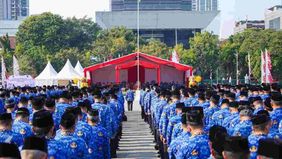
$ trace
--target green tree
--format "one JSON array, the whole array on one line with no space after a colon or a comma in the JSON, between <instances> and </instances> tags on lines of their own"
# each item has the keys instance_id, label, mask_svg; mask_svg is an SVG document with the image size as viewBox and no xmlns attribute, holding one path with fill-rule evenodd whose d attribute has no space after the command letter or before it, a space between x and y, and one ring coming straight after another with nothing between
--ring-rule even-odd
<instances>
[{"instance_id":1,"label":"green tree","mask_svg":"<svg viewBox=\"0 0 282 159\"><path fill-rule=\"evenodd\" d=\"M157 39L153 39L153 38L148 40L147 44L141 46L140 51L141 52L149 54L155 56L165 59L168 59L170 55L169 50L169 49L166 45L166 44Z\"/></svg>"},{"instance_id":2,"label":"green tree","mask_svg":"<svg viewBox=\"0 0 282 159\"><path fill-rule=\"evenodd\" d=\"M2 54L6 54L10 52L11 51L12 51L11 47L10 46L10 42L8 34L7 34L4 36L0 37L0 45L2 49Z\"/></svg>"},{"instance_id":3,"label":"green tree","mask_svg":"<svg viewBox=\"0 0 282 159\"><path fill-rule=\"evenodd\" d=\"M199 70L202 76L207 77L211 74L209 73L215 73L216 70L218 66L218 55L219 49L218 42L219 44L218 36L208 32L205 32L201 33L197 33L194 37L189 40L190 45L190 49L189 51L191 55L195 55L196 58L194 67L198 70Z\"/></svg>"}]
</instances>

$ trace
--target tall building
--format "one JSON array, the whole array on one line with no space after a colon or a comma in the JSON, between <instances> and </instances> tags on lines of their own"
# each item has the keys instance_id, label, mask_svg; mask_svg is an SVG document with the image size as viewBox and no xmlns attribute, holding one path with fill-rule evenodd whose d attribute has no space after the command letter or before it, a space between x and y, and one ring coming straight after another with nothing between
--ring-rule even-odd
<instances>
[{"instance_id":1,"label":"tall building","mask_svg":"<svg viewBox=\"0 0 282 159\"><path fill-rule=\"evenodd\" d=\"M277 5L275 6L274 6L268 9L265 13L265 27L268 29L281 30L282 28L282 5Z\"/></svg>"},{"instance_id":2,"label":"tall building","mask_svg":"<svg viewBox=\"0 0 282 159\"><path fill-rule=\"evenodd\" d=\"M194 36L196 32L200 32L206 28L214 19L219 13L218 9L209 11L203 10L204 11L198 10L195 1L199 2L199 0L140 0L140 6L139 23L140 33L141 37L147 39L153 38L157 38L171 47L179 43L183 43L185 47L189 47L188 42L189 38ZM131 29L137 34L137 0L111 0L111 11L96 12L96 22L104 29L120 26L124 26L129 29Z\"/></svg>"},{"instance_id":3,"label":"tall building","mask_svg":"<svg viewBox=\"0 0 282 159\"><path fill-rule=\"evenodd\" d=\"M265 29L265 24L264 20L242 20L244 21L239 21L235 23L234 34L242 32L246 29Z\"/></svg>"},{"instance_id":4,"label":"tall building","mask_svg":"<svg viewBox=\"0 0 282 159\"><path fill-rule=\"evenodd\" d=\"M23 19L29 15L29 0L0 0L0 20L19 20Z\"/></svg>"},{"instance_id":5,"label":"tall building","mask_svg":"<svg viewBox=\"0 0 282 159\"><path fill-rule=\"evenodd\" d=\"M217 11L218 9L218 0L192 0L192 10L195 11Z\"/></svg>"}]
</instances>

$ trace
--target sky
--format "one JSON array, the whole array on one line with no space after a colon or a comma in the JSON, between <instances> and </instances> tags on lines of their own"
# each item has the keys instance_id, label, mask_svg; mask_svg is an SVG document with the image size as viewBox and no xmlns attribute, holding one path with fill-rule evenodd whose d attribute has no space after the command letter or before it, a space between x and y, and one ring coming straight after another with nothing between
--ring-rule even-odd
<instances>
[{"instance_id":1,"label":"sky","mask_svg":"<svg viewBox=\"0 0 282 159\"><path fill-rule=\"evenodd\" d=\"M221 38L225 38L232 34L235 22L239 20L245 20L247 16L249 20L259 20L264 18L264 14L267 8L269 8L274 5L281 4L281 0L219 0L219 8L221 11L220 15L215 19L218 21L211 25L211 30L214 30L215 33L219 34ZM71 17L75 16L81 18L85 16L95 19L95 11L109 11L109 6L110 0L30 0L30 14L38 14L49 11L60 15L64 17Z\"/></svg>"}]
</instances>

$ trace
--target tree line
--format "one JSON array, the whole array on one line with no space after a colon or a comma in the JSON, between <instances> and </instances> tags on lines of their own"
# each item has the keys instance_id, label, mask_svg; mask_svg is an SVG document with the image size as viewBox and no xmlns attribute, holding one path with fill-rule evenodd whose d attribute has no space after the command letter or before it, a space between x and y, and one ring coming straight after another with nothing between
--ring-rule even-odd
<instances>
[{"instance_id":1,"label":"tree line","mask_svg":"<svg viewBox=\"0 0 282 159\"><path fill-rule=\"evenodd\" d=\"M110 59L125 55L137 51L137 36L133 31L124 27L119 27L103 30L89 18L84 18L78 19L74 17L65 19L58 15L46 12L39 15L33 15L24 20L20 26L16 36L17 41L15 50L9 49L4 37L2 37L0 42L5 49L1 49L7 62L7 68L11 69L11 58L14 53L19 60L20 70L23 74L30 74L34 76L38 75L44 68L49 59L57 71L61 69L67 58L74 65L78 59L84 67ZM176 50L180 57L181 63L194 66L197 74L209 79L211 75L215 78L217 72L219 78L236 77L236 55L238 52L239 60L239 70L240 78L243 78L248 72L248 60L247 55L250 54L251 60L252 75L259 80L260 74L260 57L261 51L268 49L271 53L274 79L282 80L282 31L250 29L231 36L227 39L221 41L218 36L208 32L196 33L195 36L186 40L190 48L185 48L183 44L179 44L174 47L169 47L164 43L157 39L140 39L140 51L146 53L166 59L170 57L172 51Z\"/></svg>"}]
</instances>

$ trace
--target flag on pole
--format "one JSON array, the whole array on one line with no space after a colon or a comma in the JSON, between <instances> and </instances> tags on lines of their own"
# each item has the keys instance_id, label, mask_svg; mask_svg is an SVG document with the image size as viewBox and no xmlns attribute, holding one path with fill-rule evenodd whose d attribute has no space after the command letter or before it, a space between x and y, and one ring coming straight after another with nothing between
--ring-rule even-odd
<instances>
[{"instance_id":1,"label":"flag on pole","mask_svg":"<svg viewBox=\"0 0 282 159\"><path fill-rule=\"evenodd\" d=\"M261 51L261 83L266 83L266 79L264 78L266 77L265 74L266 73L265 68L265 55L263 51Z\"/></svg>"},{"instance_id":2,"label":"flag on pole","mask_svg":"<svg viewBox=\"0 0 282 159\"><path fill-rule=\"evenodd\" d=\"M272 64L270 55L270 51L269 53L267 49L265 51L265 75L266 83L272 83L274 82L271 72L272 68Z\"/></svg>"},{"instance_id":3,"label":"flag on pole","mask_svg":"<svg viewBox=\"0 0 282 159\"><path fill-rule=\"evenodd\" d=\"M6 66L5 65L3 56L1 56L2 70L1 71L2 81L2 85L5 89L6 74Z\"/></svg>"},{"instance_id":4,"label":"flag on pole","mask_svg":"<svg viewBox=\"0 0 282 159\"><path fill-rule=\"evenodd\" d=\"M19 76L19 66L18 61L15 55L13 55L13 75L15 76Z\"/></svg>"},{"instance_id":5,"label":"flag on pole","mask_svg":"<svg viewBox=\"0 0 282 159\"><path fill-rule=\"evenodd\" d=\"M174 49L170 58L171 61L177 63L179 63L179 58L178 54Z\"/></svg>"}]
</instances>

